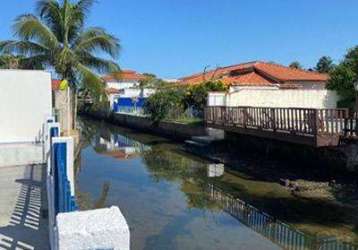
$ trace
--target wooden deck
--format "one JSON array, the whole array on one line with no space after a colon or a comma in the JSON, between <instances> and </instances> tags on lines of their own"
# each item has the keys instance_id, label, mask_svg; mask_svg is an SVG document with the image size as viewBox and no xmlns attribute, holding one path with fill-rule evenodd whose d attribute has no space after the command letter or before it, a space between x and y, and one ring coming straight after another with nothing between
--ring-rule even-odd
<instances>
[{"instance_id":1,"label":"wooden deck","mask_svg":"<svg viewBox=\"0 0 358 250\"><path fill-rule=\"evenodd\" d=\"M280 108L258 107L233 107L213 106L205 108L205 121L207 126L233 132L259 137L300 144L308 145L316 147L337 146L342 139L356 139L358 134L357 127L357 116L350 115L348 109L318 109L296 108Z\"/></svg>"}]
</instances>

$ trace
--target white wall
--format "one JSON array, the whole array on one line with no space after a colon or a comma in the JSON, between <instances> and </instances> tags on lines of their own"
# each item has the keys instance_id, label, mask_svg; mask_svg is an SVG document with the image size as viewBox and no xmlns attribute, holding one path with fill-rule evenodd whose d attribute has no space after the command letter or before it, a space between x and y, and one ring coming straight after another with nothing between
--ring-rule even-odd
<instances>
[{"instance_id":1,"label":"white wall","mask_svg":"<svg viewBox=\"0 0 358 250\"><path fill-rule=\"evenodd\" d=\"M41 139L42 127L46 117L52 113L51 74L43 71L23 70L0 70L0 143L5 142L32 142Z\"/></svg>"},{"instance_id":2,"label":"white wall","mask_svg":"<svg viewBox=\"0 0 358 250\"><path fill-rule=\"evenodd\" d=\"M139 82L137 81L131 81L127 80L129 81L118 81L108 82L106 83L107 87L107 88L124 89L131 88L139 85Z\"/></svg>"},{"instance_id":3,"label":"white wall","mask_svg":"<svg viewBox=\"0 0 358 250\"><path fill-rule=\"evenodd\" d=\"M140 97L142 90L139 88L128 88L130 89L125 89L123 94L120 94L120 97L125 98L129 98ZM155 91L154 89L144 88L143 91L143 97L146 98L155 93Z\"/></svg>"},{"instance_id":4,"label":"white wall","mask_svg":"<svg viewBox=\"0 0 358 250\"><path fill-rule=\"evenodd\" d=\"M336 108L337 102L339 98L336 92L327 90L303 89L291 89L287 90L277 89L256 89L244 89L233 92L226 95L225 101L227 106L243 106L266 107L291 107L314 108ZM209 105L213 103L213 99L218 97L210 93L209 96Z\"/></svg>"},{"instance_id":5,"label":"white wall","mask_svg":"<svg viewBox=\"0 0 358 250\"><path fill-rule=\"evenodd\" d=\"M226 104L226 93L224 92L211 92L210 94L209 92L208 102L208 106L225 106Z\"/></svg>"}]
</instances>

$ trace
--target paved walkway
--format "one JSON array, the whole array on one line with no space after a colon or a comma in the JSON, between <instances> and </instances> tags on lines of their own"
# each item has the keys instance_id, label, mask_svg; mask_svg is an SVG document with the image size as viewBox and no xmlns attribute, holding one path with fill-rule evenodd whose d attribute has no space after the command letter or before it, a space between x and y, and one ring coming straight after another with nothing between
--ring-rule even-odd
<instances>
[{"instance_id":1,"label":"paved walkway","mask_svg":"<svg viewBox=\"0 0 358 250\"><path fill-rule=\"evenodd\" d=\"M41 211L46 204L45 179L45 166L41 164L5 167L0 167L0 250L44 250L49 249L48 236L48 219L42 218Z\"/></svg>"}]
</instances>

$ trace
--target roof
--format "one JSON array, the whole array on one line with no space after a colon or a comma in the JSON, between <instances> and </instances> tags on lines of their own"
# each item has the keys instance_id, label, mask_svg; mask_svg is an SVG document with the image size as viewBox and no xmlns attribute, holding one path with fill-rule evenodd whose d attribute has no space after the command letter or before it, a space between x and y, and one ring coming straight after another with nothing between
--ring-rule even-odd
<instances>
[{"instance_id":1,"label":"roof","mask_svg":"<svg viewBox=\"0 0 358 250\"><path fill-rule=\"evenodd\" d=\"M325 84L328 79L328 75L310 71L290 68L282 65L260 61L255 61L219 68L203 73L196 74L186 77L180 79L182 83L191 84L198 84L209 79L219 80L228 85L257 86L267 86L275 84L286 84L290 83L293 84L304 81L315 82L321 84Z\"/></svg>"},{"instance_id":2,"label":"roof","mask_svg":"<svg viewBox=\"0 0 358 250\"><path fill-rule=\"evenodd\" d=\"M128 80L133 81L138 81L146 78L145 77L145 76L132 70L121 70L123 71L114 72L110 74L103 77L102 78L103 80L107 82L110 81L124 81Z\"/></svg>"},{"instance_id":3,"label":"roof","mask_svg":"<svg viewBox=\"0 0 358 250\"><path fill-rule=\"evenodd\" d=\"M59 90L61 82L61 80L53 79L52 80L51 84L52 82L52 89L53 91L58 90Z\"/></svg>"},{"instance_id":4,"label":"roof","mask_svg":"<svg viewBox=\"0 0 358 250\"><path fill-rule=\"evenodd\" d=\"M120 92L120 90L115 88L106 88L105 90L107 94L119 94Z\"/></svg>"}]
</instances>

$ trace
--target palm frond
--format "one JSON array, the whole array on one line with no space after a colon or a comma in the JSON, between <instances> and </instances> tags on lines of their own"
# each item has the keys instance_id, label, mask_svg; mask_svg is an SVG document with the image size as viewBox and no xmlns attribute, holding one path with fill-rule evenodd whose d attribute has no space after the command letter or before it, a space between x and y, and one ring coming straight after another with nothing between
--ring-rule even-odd
<instances>
[{"instance_id":1,"label":"palm frond","mask_svg":"<svg viewBox=\"0 0 358 250\"><path fill-rule=\"evenodd\" d=\"M109 60L97 57L87 52L83 51L81 53L77 53L76 55L78 59L82 64L95 71L102 74L105 73L109 73L114 72L120 70L120 69L117 63L111 60Z\"/></svg>"},{"instance_id":2,"label":"palm frond","mask_svg":"<svg viewBox=\"0 0 358 250\"><path fill-rule=\"evenodd\" d=\"M48 55L44 54L40 55L37 55L29 57L22 58L20 61L21 68L26 69L43 69L48 65L50 64Z\"/></svg>"},{"instance_id":3,"label":"palm frond","mask_svg":"<svg viewBox=\"0 0 358 250\"><path fill-rule=\"evenodd\" d=\"M0 41L0 52L7 54L20 54L24 56L30 56L47 53L48 49L45 47L39 44L29 41L23 41L8 40L4 41Z\"/></svg>"},{"instance_id":4,"label":"palm frond","mask_svg":"<svg viewBox=\"0 0 358 250\"><path fill-rule=\"evenodd\" d=\"M75 51L81 51L81 50L89 52L89 53L97 51L105 52L113 58L117 58L119 55L120 47L120 43L118 39L112 35L107 33L104 29L93 27L95 28L90 28L83 32L73 46Z\"/></svg>"},{"instance_id":5,"label":"palm frond","mask_svg":"<svg viewBox=\"0 0 358 250\"><path fill-rule=\"evenodd\" d=\"M64 40L63 39L63 20L61 14L61 7L58 2L59 1L53 0L38 0L36 6L36 10L39 16L51 29L58 39L60 41Z\"/></svg>"},{"instance_id":6,"label":"palm frond","mask_svg":"<svg viewBox=\"0 0 358 250\"><path fill-rule=\"evenodd\" d=\"M52 31L43 23L35 16L30 14L26 14L18 17L15 21L14 27L15 33L21 40L33 40L49 48L54 48L58 46L58 41L56 37Z\"/></svg>"},{"instance_id":7,"label":"palm frond","mask_svg":"<svg viewBox=\"0 0 358 250\"><path fill-rule=\"evenodd\" d=\"M104 84L103 80L96 74L83 64L79 63L76 68L76 70L79 75L79 80L82 86L81 87L89 91L91 95L92 98L96 99L96 103L97 102L103 97L105 97L105 93Z\"/></svg>"}]
</instances>

